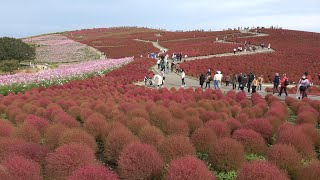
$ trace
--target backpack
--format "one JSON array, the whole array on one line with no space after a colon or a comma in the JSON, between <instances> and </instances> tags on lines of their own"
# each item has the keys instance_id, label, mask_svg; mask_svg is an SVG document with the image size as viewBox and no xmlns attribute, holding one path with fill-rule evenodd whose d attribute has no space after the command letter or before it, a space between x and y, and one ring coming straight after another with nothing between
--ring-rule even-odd
<instances>
[{"instance_id":1,"label":"backpack","mask_svg":"<svg viewBox=\"0 0 320 180\"><path fill-rule=\"evenodd\" d=\"M284 83L285 86L288 86L289 84L289 82L287 78Z\"/></svg>"}]
</instances>

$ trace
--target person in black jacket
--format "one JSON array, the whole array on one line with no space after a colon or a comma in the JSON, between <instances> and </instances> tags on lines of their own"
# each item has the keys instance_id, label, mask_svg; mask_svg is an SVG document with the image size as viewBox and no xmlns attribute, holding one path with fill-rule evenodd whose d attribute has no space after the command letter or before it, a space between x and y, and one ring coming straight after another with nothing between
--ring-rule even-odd
<instances>
[{"instance_id":1,"label":"person in black jacket","mask_svg":"<svg viewBox=\"0 0 320 180\"><path fill-rule=\"evenodd\" d=\"M239 89L243 90L244 86L243 88L243 76L241 72L237 79L238 81L238 90L241 90Z\"/></svg>"},{"instance_id":2,"label":"person in black jacket","mask_svg":"<svg viewBox=\"0 0 320 180\"><path fill-rule=\"evenodd\" d=\"M204 74L201 74L199 79L201 88L203 88L203 85L205 81L205 77Z\"/></svg>"},{"instance_id":3,"label":"person in black jacket","mask_svg":"<svg viewBox=\"0 0 320 180\"><path fill-rule=\"evenodd\" d=\"M274 87L273 88L273 94L275 94L275 92L279 93L279 89L278 89L280 81L280 77L278 73L276 73L274 79L273 78L273 83Z\"/></svg>"},{"instance_id":4,"label":"person in black jacket","mask_svg":"<svg viewBox=\"0 0 320 180\"><path fill-rule=\"evenodd\" d=\"M254 80L254 76L252 72L251 71L249 75L248 73L248 84L247 82L248 93L250 93L251 88L253 80Z\"/></svg>"}]
</instances>

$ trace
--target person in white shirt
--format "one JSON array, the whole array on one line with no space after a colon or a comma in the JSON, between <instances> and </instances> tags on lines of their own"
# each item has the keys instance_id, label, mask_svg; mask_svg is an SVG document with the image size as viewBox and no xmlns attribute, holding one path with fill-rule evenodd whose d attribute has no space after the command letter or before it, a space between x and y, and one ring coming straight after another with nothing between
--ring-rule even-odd
<instances>
[{"instance_id":1,"label":"person in white shirt","mask_svg":"<svg viewBox=\"0 0 320 180\"><path fill-rule=\"evenodd\" d=\"M222 79L222 75L220 71L217 71L215 75L214 76L214 87L215 89L219 89L220 88L219 85L221 83Z\"/></svg>"},{"instance_id":2,"label":"person in white shirt","mask_svg":"<svg viewBox=\"0 0 320 180\"><path fill-rule=\"evenodd\" d=\"M181 75L182 83L182 87L185 87L186 86L185 81L185 72L183 68L182 71Z\"/></svg>"},{"instance_id":3,"label":"person in white shirt","mask_svg":"<svg viewBox=\"0 0 320 180\"><path fill-rule=\"evenodd\" d=\"M161 75L155 74L157 75L154 75L153 79L154 81L156 86L159 87L160 87L162 83L162 79Z\"/></svg>"}]
</instances>

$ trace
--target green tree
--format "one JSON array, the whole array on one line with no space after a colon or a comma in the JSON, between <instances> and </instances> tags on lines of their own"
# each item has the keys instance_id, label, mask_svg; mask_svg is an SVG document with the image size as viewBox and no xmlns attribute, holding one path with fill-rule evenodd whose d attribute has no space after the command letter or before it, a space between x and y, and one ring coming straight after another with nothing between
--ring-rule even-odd
<instances>
[{"instance_id":1,"label":"green tree","mask_svg":"<svg viewBox=\"0 0 320 180\"><path fill-rule=\"evenodd\" d=\"M6 60L10 60L12 59L17 60L20 62L24 60L33 60L35 57L35 48L23 42L22 40L13 38L5 37L1 38L0 39L0 61Z\"/></svg>"}]
</instances>

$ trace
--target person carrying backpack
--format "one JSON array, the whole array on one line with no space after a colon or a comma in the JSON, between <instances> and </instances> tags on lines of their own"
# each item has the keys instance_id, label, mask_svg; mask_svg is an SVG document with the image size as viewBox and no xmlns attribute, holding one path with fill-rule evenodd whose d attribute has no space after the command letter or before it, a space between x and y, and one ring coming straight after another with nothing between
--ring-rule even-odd
<instances>
[{"instance_id":1,"label":"person carrying backpack","mask_svg":"<svg viewBox=\"0 0 320 180\"><path fill-rule=\"evenodd\" d=\"M283 91L283 89L286 95L286 98L288 96L287 89L288 84L289 86L289 81L286 75L287 74L283 74L283 77L281 79L281 87L280 92L278 96L282 96L281 95Z\"/></svg>"}]
</instances>

